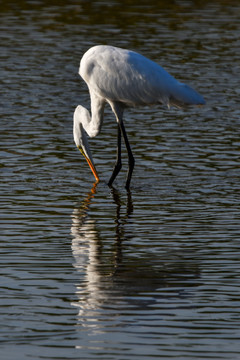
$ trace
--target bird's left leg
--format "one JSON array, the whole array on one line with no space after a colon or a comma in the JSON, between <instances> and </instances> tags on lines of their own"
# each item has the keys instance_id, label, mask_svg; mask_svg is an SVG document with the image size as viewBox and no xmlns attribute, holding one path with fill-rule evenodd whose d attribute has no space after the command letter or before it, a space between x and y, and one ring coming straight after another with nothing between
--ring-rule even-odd
<instances>
[{"instance_id":1,"label":"bird's left leg","mask_svg":"<svg viewBox=\"0 0 240 360\"><path fill-rule=\"evenodd\" d=\"M117 157L115 166L112 174L110 179L108 183L108 186L112 186L112 184L118 174L121 169L122 165L121 158L121 130L119 122L118 125L118 132L117 149Z\"/></svg>"},{"instance_id":2,"label":"bird's left leg","mask_svg":"<svg viewBox=\"0 0 240 360\"><path fill-rule=\"evenodd\" d=\"M126 184L125 186L128 191L129 191L132 174L134 167L135 162L131 149L128 139L126 131L122 119L119 123L121 130L121 132L123 136L128 154L128 160L129 166L127 178Z\"/></svg>"}]
</instances>

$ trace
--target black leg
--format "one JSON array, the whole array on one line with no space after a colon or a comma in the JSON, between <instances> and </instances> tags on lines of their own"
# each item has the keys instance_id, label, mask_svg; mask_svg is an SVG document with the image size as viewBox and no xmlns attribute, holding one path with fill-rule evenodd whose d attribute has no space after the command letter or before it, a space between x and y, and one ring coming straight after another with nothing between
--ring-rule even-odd
<instances>
[{"instance_id":1,"label":"black leg","mask_svg":"<svg viewBox=\"0 0 240 360\"><path fill-rule=\"evenodd\" d=\"M108 183L108 186L111 186L116 177L121 169L122 165L121 160L121 129L119 123L118 125L118 132L117 149L117 157L115 166L112 174L110 179Z\"/></svg>"},{"instance_id":2,"label":"black leg","mask_svg":"<svg viewBox=\"0 0 240 360\"><path fill-rule=\"evenodd\" d=\"M127 177L126 184L125 186L128 191L130 187L130 184L135 161L132 153L130 145L128 139L123 122L124 121L120 121L120 124L121 132L123 136L125 143L128 154L128 161L129 165Z\"/></svg>"}]
</instances>

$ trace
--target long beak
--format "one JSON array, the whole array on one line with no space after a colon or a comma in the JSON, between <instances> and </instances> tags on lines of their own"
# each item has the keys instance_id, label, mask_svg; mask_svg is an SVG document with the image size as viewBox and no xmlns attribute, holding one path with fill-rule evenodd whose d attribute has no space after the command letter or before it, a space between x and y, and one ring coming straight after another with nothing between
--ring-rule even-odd
<instances>
[{"instance_id":1,"label":"long beak","mask_svg":"<svg viewBox=\"0 0 240 360\"><path fill-rule=\"evenodd\" d=\"M98 181L100 180L96 169L91 160L87 157L82 148L83 147L78 146L78 148L82 154L85 158L88 163L89 166L92 171L93 174L97 182Z\"/></svg>"}]
</instances>

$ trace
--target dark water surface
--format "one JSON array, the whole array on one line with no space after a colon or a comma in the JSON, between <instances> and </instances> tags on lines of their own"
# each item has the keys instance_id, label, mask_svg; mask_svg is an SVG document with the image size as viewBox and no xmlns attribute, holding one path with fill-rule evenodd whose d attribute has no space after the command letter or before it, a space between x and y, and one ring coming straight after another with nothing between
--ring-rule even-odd
<instances>
[{"instance_id":1,"label":"dark water surface","mask_svg":"<svg viewBox=\"0 0 240 360\"><path fill-rule=\"evenodd\" d=\"M138 1L84 2L2 1L0 7L1 99L0 118L1 140L1 289L1 322L0 353L3 360L74 359L133 360L146 359L240 359L240 130L239 89L240 5L238 1ZM73 143L72 134L72 116L75 106L81 104L90 107L87 88L78 75L79 59L88 48L99 43L110 44L138 51L158 62L179 79L195 87L208 100L205 107L185 110L158 108L131 109L125 113L126 125L136 162L131 191L126 193L124 186L127 165L126 154L123 169L112 190L106 185L115 162L116 124L110 110L106 109L103 133L90 143L101 181L96 185L87 165Z\"/></svg>"}]
</instances>

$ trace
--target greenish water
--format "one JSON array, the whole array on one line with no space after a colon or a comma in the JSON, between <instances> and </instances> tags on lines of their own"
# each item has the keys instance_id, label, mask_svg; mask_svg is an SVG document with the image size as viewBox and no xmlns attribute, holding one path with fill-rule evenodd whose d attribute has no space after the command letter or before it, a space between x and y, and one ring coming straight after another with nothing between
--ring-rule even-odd
<instances>
[{"instance_id":1,"label":"greenish water","mask_svg":"<svg viewBox=\"0 0 240 360\"><path fill-rule=\"evenodd\" d=\"M4 360L57 359L151 360L155 358L184 360L189 359L237 359L240 355L240 323L239 256L240 241L239 92L239 63L240 7L238 1L168 1L78 2L72 0L68 2L20 1L2 2L0 6L1 50L1 99L0 118L1 140L1 289L1 324L0 351ZM125 151L122 170L112 190L106 184L111 174L115 159L117 127L111 111L106 109L102 134L90 141L93 155L101 180L97 186L87 165L73 143L72 134L72 115L77 104L89 107L89 95L86 86L77 74L81 55L90 47L102 43L136 50L158 62L177 78L193 86L206 98L206 107L183 110L156 108L129 109L125 115L125 121L136 162L130 194L124 188L127 165Z\"/></svg>"}]
</instances>

